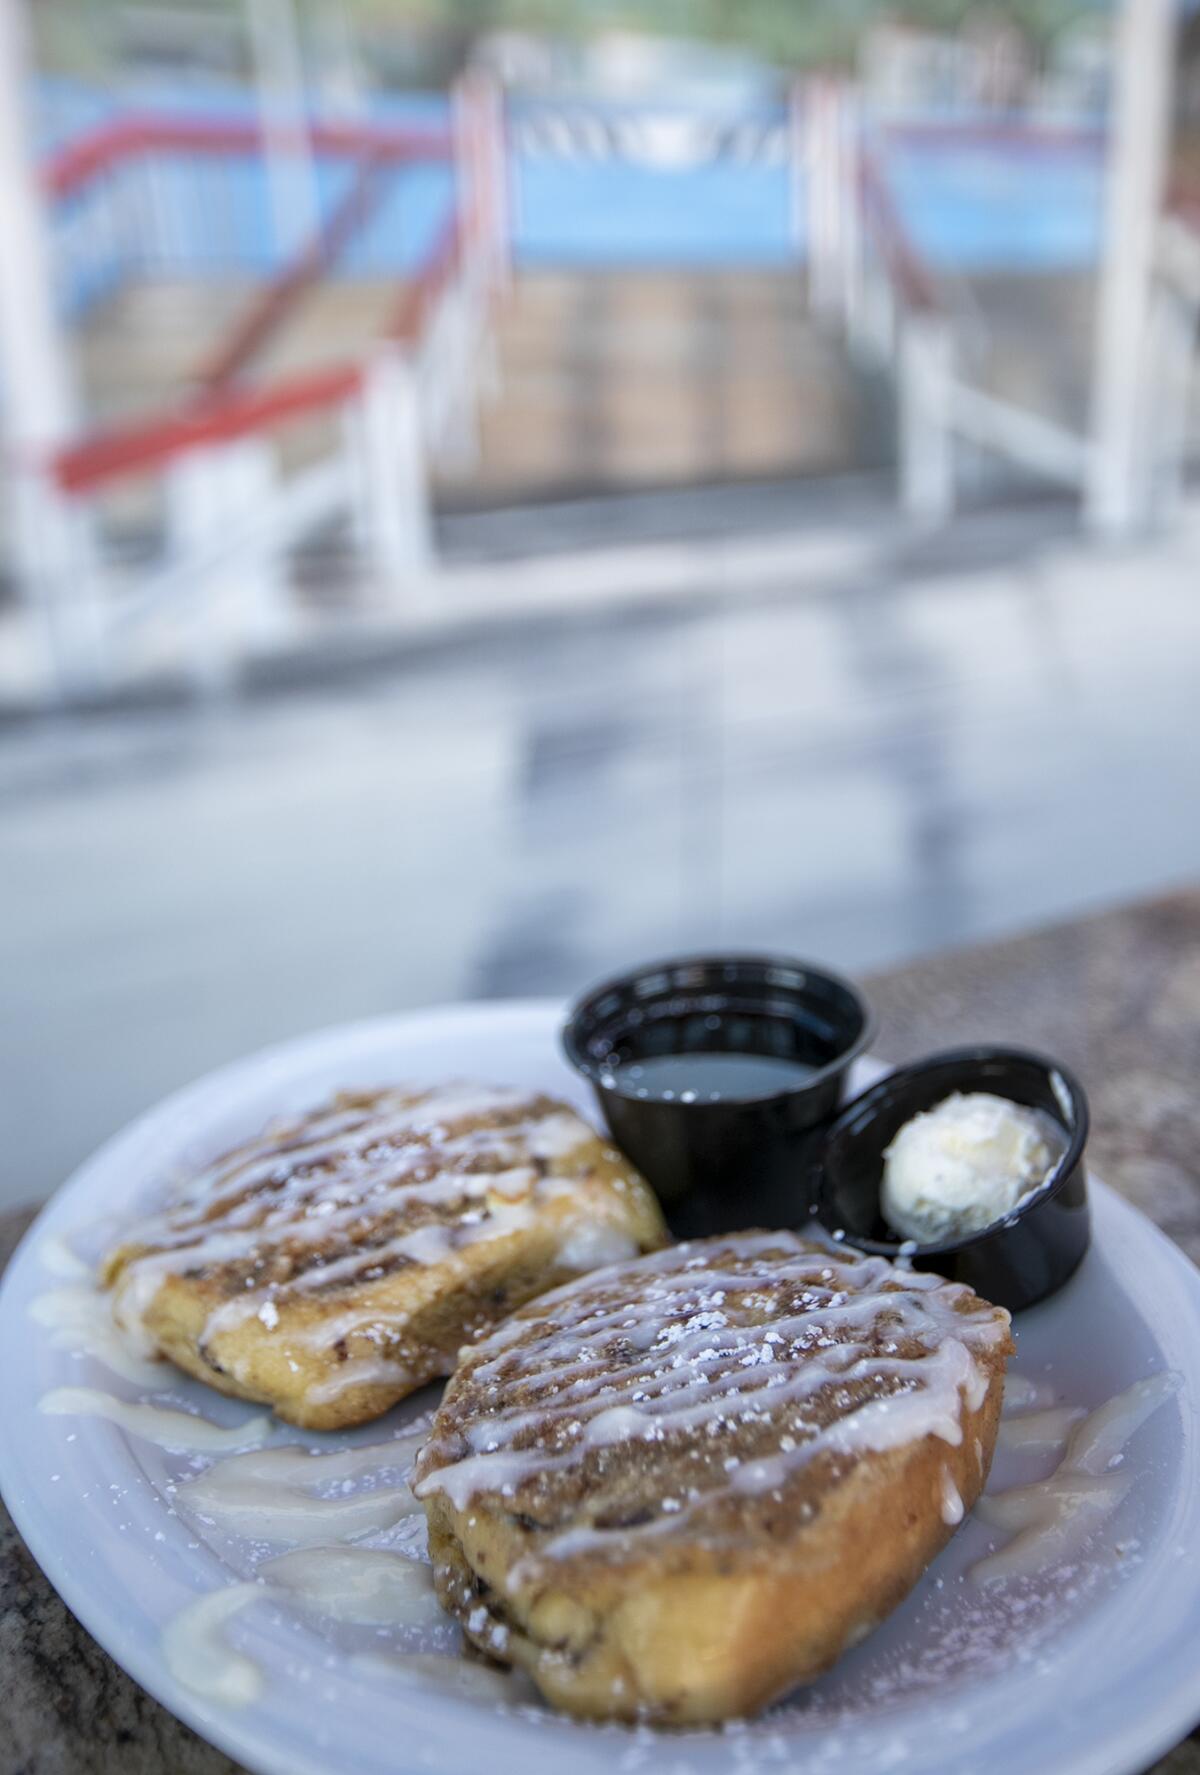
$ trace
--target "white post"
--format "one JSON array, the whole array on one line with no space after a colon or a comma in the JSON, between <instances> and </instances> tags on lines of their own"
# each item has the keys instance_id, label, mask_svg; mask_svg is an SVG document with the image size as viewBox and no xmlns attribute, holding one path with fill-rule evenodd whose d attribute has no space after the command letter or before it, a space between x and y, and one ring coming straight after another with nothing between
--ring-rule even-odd
<instances>
[{"instance_id":1,"label":"white post","mask_svg":"<svg viewBox=\"0 0 1200 1775\"><path fill-rule=\"evenodd\" d=\"M432 531L418 400L411 366L399 352L387 351L378 356L367 373L360 404L359 420L353 431L356 528L366 543L385 597L414 605L422 602L434 564Z\"/></svg>"},{"instance_id":2,"label":"white post","mask_svg":"<svg viewBox=\"0 0 1200 1775\"><path fill-rule=\"evenodd\" d=\"M227 521L225 456L221 445L190 450L170 463L164 476L165 512L168 565L185 566L191 556L202 551ZM170 613L185 626L186 641L184 650L189 672L197 688L214 695L228 690L234 679L236 653L233 628L221 603L218 587L211 577L190 588L189 596Z\"/></svg>"},{"instance_id":3,"label":"white post","mask_svg":"<svg viewBox=\"0 0 1200 1775\"><path fill-rule=\"evenodd\" d=\"M304 78L293 0L247 0L259 112L276 249L283 258L297 253L316 235L320 212L306 108Z\"/></svg>"},{"instance_id":4,"label":"white post","mask_svg":"<svg viewBox=\"0 0 1200 1775\"><path fill-rule=\"evenodd\" d=\"M484 269L489 291L503 291L512 279L507 150L503 88L489 73L473 68L461 76L451 92L451 128L455 169L458 183L459 217L465 239Z\"/></svg>"},{"instance_id":5,"label":"white post","mask_svg":"<svg viewBox=\"0 0 1200 1775\"><path fill-rule=\"evenodd\" d=\"M346 117L361 118L367 110L367 98L353 30L344 0L324 0L316 19L319 62L318 79L322 105L327 112Z\"/></svg>"},{"instance_id":6,"label":"white post","mask_svg":"<svg viewBox=\"0 0 1200 1775\"><path fill-rule=\"evenodd\" d=\"M486 289L487 279L481 251L484 235L483 222L486 193L481 187L478 145L478 112L473 75L465 74L456 81L450 96L451 137L458 239L458 277L472 285Z\"/></svg>"},{"instance_id":7,"label":"white post","mask_svg":"<svg viewBox=\"0 0 1200 1775\"><path fill-rule=\"evenodd\" d=\"M51 259L26 107L33 65L24 10L18 0L0 0L0 387L12 557L19 589L43 623L43 637L64 689L88 688L100 672L101 624L99 572L86 513L60 491L52 471L52 457L75 433L77 409L66 349L57 318Z\"/></svg>"},{"instance_id":8,"label":"white post","mask_svg":"<svg viewBox=\"0 0 1200 1775\"><path fill-rule=\"evenodd\" d=\"M842 315L848 338L853 341L858 337L863 304L863 260L861 186L861 158L862 124L861 95L857 88L844 89L841 122L840 228L841 232L840 298Z\"/></svg>"},{"instance_id":9,"label":"white post","mask_svg":"<svg viewBox=\"0 0 1200 1775\"><path fill-rule=\"evenodd\" d=\"M485 122L483 134L483 174L488 182L490 209L490 243L492 279L497 291L502 294L510 287L512 279L512 249L507 128L504 90L498 80L484 76L481 91Z\"/></svg>"},{"instance_id":10,"label":"white post","mask_svg":"<svg viewBox=\"0 0 1200 1775\"><path fill-rule=\"evenodd\" d=\"M1112 535L1127 532L1143 516L1138 463L1144 444L1142 419L1146 385L1150 301L1164 176L1174 41L1174 0L1123 0L1116 36L1114 113L1108 159L1104 257L1100 285L1092 400L1091 451L1086 493L1086 512L1092 527Z\"/></svg>"},{"instance_id":11,"label":"white post","mask_svg":"<svg viewBox=\"0 0 1200 1775\"><path fill-rule=\"evenodd\" d=\"M807 95L805 83L798 79L793 81L789 89L787 111L788 168L789 176L789 223L793 249L798 255L811 250L808 222L808 195L812 169L809 160L809 138L806 113Z\"/></svg>"},{"instance_id":12,"label":"white post","mask_svg":"<svg viewBox=\"0 0 1200 1775\"><path fill-rule=\"evenodd\" d=\"M808 225L809 301L817 312L837 312L842 300L841 237L842 210L841 95L837 81L823 76L810 82L805 95L806 143L805 157Z\"/></svg>"},{"instance_id":13,"label":"white post","mask_svg":"<svg viewBox=\"0 0 1200 1775\"><path fill-rule=\"evenodd\" d=\"M923 524L939 524L951 514L954 501L954 465L951 423L952 387L952 340L949 326L940 315L910 314L902 320L899 359L900 473L902 507L908 515Z\"/></svg>"},{"instance_id":14,"label":"white post","mask_svg":"<svg viewBox=\"0 0 1200 1775\"><path fill-rule=\"evenodd\" d=\"M1150 372L1155 426L1144 453L1141 495L1148 515L1167 522L1178 516L1183 500L1195 357L1197 301L1163 277L1155 290L1150 321Z\"/></svg>"},{"instance_id":15,"label":"white post","mask_svg":"<svg viewBox=\"0 0 1200 1775\"><path fill-rule=\"evenodd\" d=\"M478 282L481 293L495 294L506 289L511 281L511 253L507 155L503 93L498 83L487 73L473 69L459 78L451 94L451 128L458 193L458 212L467 269L473 282Z\"/></svg>"},{"instance_id":16,"label":"white post","mask_svg":"<svg viewBox=\"0 0 1200 1775\"><path fill-rule=\"evenodd\" d=\"M483 383L496 386L495 355L491 333L491 307L498 287L494 205L494 182L489 147L490 82L479 73L469 72L459 79L452 94L452 131L459 220L459 259L453 287L441 294L428 342L424 342L435 361L435 375L445 380L453 411L448 448L465 469L478 457L478 398Z\"/></svg>"},{"instance_id":17,"label":"white post","mask_svg":"<svg viewBox=\"0 0 1200 1775\"><path fill-rule=\"evenodd\" d=\"M249 437L190 450L170 464L165 477L169 565L184 570L198 558L195 580L178 613L189 629L187 657L198 685L212 692L232 683L237 658L248 648L268 646L295 632L295 614L288 595L285 544L270 529L269 518L278 487L275 454L267 438ZM217 539L241 536L243 543L208 566L202 564Z\"/></svg>"},{"instance_id":18,"label":"white post","mask_svg":"<svg viewBox=\"0 0 1200 1775\"><path fill-rule=\"evenodd\" d=\"M423 402L424 434L437 462L461 475L469 474L478 464L481 448L478 393L480 365L488 350L487 331L470 287L461 282L442 293L433 321L419 348L420 357L417 371L420 392L434 397Z\"/></svg>"}]
</instances>

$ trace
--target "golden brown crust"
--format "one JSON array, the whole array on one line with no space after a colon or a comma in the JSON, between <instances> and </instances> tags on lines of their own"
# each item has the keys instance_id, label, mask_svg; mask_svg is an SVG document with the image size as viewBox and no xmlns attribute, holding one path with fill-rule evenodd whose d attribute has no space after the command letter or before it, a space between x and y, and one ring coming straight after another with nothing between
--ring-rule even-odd
<instances>
[{"instance_id":1,"label":"golden brown crust","mask_svg":"<svg viewBox=\"0 0 1200 1775\"><path fill-rule=\"evenodd\" d=\"M272 1405L286 1420L321 1431L353 1425L379 1415L413 1390L451 1370L461 1345L540 1292L604 1261L661 1246L666 1236L657 1205L635 1172L564 1105L548 1098L457 1087L444 1090L349 1094L230 1153L193 1183L184 1202L132 1232L106 1259L102 1272L118 1318L187 1372L228 1394Z\"/></svg>"},{"instance_id":2,"label":"golden brown crust","mask_svg":"<svg viewBox=\"0 0 1200 1775\"><path fill-rule=\"evenodd\" d=\"M418 1468L439 1597L480 1650L527 1669L549 1701L581 1716L692 1724L749 1713L824 1670L896 1606L952 1533L955 1500L968 1510L983 1487L994 1446L1009 1339L1006 1317L963 1290L939 1292L938 1346L945 1352L961 1315L972 1378L959 1388L952 1363L937 1384L950 1387L956 1421L879 1448L853 1444L854 1404L890 1396L888 1315L879 1338L855 1333L879 1351L875 1393L849 1392L835 1381L802 1395L799 1411L775 1405L748 1423L725 1397L714 1437L711 1417L666 1426L662 1437L600 1444L563 1467L546 1419L519 1432L526 1460L503 1431L503 1413L516 1410L525 1424L540 1394L520 1325L552 1319L564 1297L599 1299L620 1284L631 1303L661 1275L671 1253L574 1286L514 1316L489 1364L489 1346L470 1352L451 1383ZM593 1316L586 1349L603 1360L604 1410L647 1389L643 1362L632 1387L623 1387L621 1357ZM767 1285L739 1327L727 1274L722 1311L736 1329L785 1323L797 1299ZM777 1459L786 1435L794 1444L771 1485L743 1491L714 1478L719 1465ZM712 1376L726 1323L688 1362ZM485 1455L491 1433L481 1409L487 1387L501 1424L499 1453ZM661 1515L663 1499L683 1500L676 1527ZM813 1320L838 1325L826 1302L813 1305ZM623 1533L597 1527L620 1513L630 1526ZM752 1263L768 1278L773 1262L767 1248ZM737 1363L760 1344L745 1340L733 1348ZM728 1241L712 1240L689 1249L717 1254ZM480 1489L454 1488L458 1480L476 1471ZM743 1385L736 1404L751 1408L755 1391ZM555 1363L566 1387L573 1385L560 1353ZM683 1372L680 1383L691 1400L697 1383ZM788 1375L802 1383L803 1351ZM684 1325L679 1301L664 1308ZM719 1445L719 1463L707 1458L708 1442ZM814 1429L805 1445L800 1418Z\"/></svg>"}]
</instances>

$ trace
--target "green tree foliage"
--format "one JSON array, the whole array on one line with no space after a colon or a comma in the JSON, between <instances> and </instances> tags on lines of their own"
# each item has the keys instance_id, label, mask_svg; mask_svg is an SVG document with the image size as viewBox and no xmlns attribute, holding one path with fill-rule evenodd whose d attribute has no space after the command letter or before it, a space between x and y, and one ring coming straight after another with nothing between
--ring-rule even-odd
<instances>
[{"instance_id":1,"label":"green tree foliage","mask_svg":"<svg viewBox=\"0 0 1200 1775\"><path fill-rule=\"evenodd\" d=\"M1008 22L1022 32L1036 57L1042 55L1059 32L1074 21L1105 15L1105 0L337 0L359 30L378 41L429 38L466 50L475 36L496 29L517 29L578 42L603 29L643 30L656 35L729 44L786 67L852 66L861 37L871 23L884 17L919 28L950 32L987 20ZM100 62L120 58L122 13L128 14L129 0L32 0L42 66L93 73ZM244 14L244 0L179 0L180 10L235 22ZM331 0L294 0L301 25L315 17Z\"/></svg>"}]
</instances>

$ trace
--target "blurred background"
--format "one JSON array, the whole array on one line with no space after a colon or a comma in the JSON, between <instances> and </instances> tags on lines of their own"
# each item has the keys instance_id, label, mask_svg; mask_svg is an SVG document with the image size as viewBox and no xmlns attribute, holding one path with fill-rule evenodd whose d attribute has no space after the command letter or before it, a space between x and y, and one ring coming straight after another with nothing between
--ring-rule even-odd
<instances>
[{"instance_id":1,"label":"blurred background","mask_svg":"<svg viewBox=\"0 0 1200 1775\"><path fill-rule=\"evenodd\" d=\"M450 999L568 992L635 959L715 945L782 948L860 972L1194 879L1200 871L1200 520L1195 360L1200 278L1200 13L1162 1L826 0L0 0L0 1152L0 1202L37 1198L129 1116L213 1064L324 1023Z\"/></svg>"}]
</instances>

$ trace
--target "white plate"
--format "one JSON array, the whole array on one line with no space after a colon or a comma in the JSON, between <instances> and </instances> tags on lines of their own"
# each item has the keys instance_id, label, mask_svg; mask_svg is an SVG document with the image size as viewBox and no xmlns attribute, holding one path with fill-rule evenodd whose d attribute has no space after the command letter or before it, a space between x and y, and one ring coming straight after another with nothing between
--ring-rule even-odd
<instances>
[{"instance_id":1,"label":"white plate","mask_svg":"<svg viewBox=\"0 0 1200 1775\"><path fill-rule=\"evenodd\" d=\"M261 1698L239 1709L203 1700L174 1678L163 1659L161 1629L190 1600L251 1570L253 1548L173 1514L171 1484L189 1465L99 1419L39 1414L38 1399L57 1385L88 1383L133 1398L138 1392L91 1359L54 1347L29 1315L32 1300L60 1282L47 1266L57 1236L93 1257L114 1224L161 1189L163 1178L338 1086L462 1076L555 1090L589 1108L586 1091L557 1055L557 1005L529 1002L455 1008L324 1031L230 1066L170 1099L105 1146L53 1199L21 1246L0 1295L0 1488L32 1552L78 1619L136 1680L202 1734L263 1775L421 1775L486 1769L494 1775L597 1775L642 1768L697 1775L745 1769L991 1775L1115 1775L1140 1768L1186 1733L1200 1716L1196 1647L1200 1623L1200 1438L1200 1276L1152 1225L1101 1185L1094 1185L1096 1243L1076 1279L1053 1300L1020 1318L1016 1372L1050 1384L1065 1401L1092 1406L1146 1374L1168 1367L1182 1376L1182 1389L1135 1435L1125 1458L1135 1483L1120 1510L1073 1568L982 1592L962 1574L994 1539L981 1523L968 1521L901 1609L820 1684L756 1722L721 1732L668 1734L580 1726L533 1705L504 1706L404 1684L354 1655L354 1644L268 1602L255 1603L225 1631L266 1673ZM176 1376L169 1397L224 1423L239 1423L251 1410ZM414 1414L404 1407L353 1439L377 1442ZM1037 1476L1000 1455L993 1483ZM280 1428L277 1440L339 1445L347 1438L315 1438Z\"/></svg>"}]
</instances>

